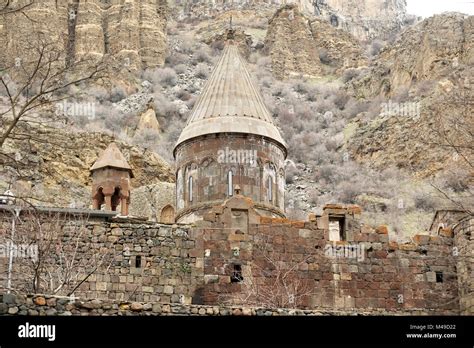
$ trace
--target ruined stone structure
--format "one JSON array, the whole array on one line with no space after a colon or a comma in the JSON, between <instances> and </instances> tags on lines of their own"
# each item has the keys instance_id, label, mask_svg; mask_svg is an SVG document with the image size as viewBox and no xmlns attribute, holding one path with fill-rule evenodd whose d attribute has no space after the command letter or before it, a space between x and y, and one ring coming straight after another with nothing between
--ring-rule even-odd
<instances>
[{"instance_id":1,"label":"ruined stone structure","mask_svg":"<svg viewBox=\"0 0 474 348\"><path fill-rule=\"evenodd\" d=\"M119 204L121 215L128 216L128 209L130 202L130 179L134 177L131 168L115 143L111 143L90 169L93 183L92 191L93 199L93 209L100 210L105 203L105 210L116 211Z\"/></svg>"},{"instance_id":2,"label":"ruined stone structure","mask_svg":"<svg viewBox=\"0 0 474 348\"><path fill-rule=\"evenodd\" d=\"M284 217L284 197L285 183L284 162L287 152L285 143L274 123L257 88L253 82L242 58L232 40L233 30L228 33L229 38L220 59L194 108L174 150L176 161L177 222L192 222L202 218L203 214L215 205L234 195L235 186L239 186L243 195L252 198L261 214Z\"/></svg>"}]
</instances>

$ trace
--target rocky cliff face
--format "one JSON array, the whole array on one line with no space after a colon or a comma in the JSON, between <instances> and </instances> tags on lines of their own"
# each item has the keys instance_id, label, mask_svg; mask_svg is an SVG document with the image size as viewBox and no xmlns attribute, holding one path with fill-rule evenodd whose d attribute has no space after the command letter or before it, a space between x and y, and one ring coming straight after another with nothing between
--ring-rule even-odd
<instances>
[{"instance_id":1,"label":"rocky cliff face","mask_svg":"<svg viewBox=\"0 0 474 348\"><path fill-rule=\"evenodd\" d=\"M334 70L338 72L350 67L356 67L366 64L366 60L359 42L349 34L333 27L324 21L317 19L311 20L302 14L295 5L288 5L278 10L269 22L265 43L265 48L271 55L273 72L276 77L281 79L299 75L310 77L319 77L323 70ZM320 59L320 55L323 51L326 56L326 62L328 66L324 67Z\"/></svg>"},{"instance_id":2,"label":"rocky cliff face","mask_svg":"<svg viewBox=\"0 0 474 348\"><path fill-rule=\"evenodd\" d=\"M277 11L270 21L265 41L265 46L271 56L273 73L277 78L285 78L300 74L312 77L320 76L321 70L321 64L319 58L318 50L313 39L310 23L307 18L300 13L295 6L286 6Z\"/></svg>"},{"instance_id":3,"label":"rocky cliff face","mask_svg":"<svg viewBox=\"0 0 474 348\"><path fill-rule=\"evenodd\" d=\"M77 207L89 207L91 185L89 169L101 153L115 139L109 135L101 133L75 133L57 128L43 127L32 125L22 125L21 131L26 134L34 134L35 141L31 143L20 138L15 140L8 140L2 149L1 160L16 162L15 171L11 171L9 166L0 165L0 192L4 192L9 184L13 184L12 189L17 195L35 198L43 205L67 206L71 204ZM132 181L132 187L137 188L145 185L160 184L168 182L174 182L174 175L172 169L161 157L150 151L121 142L117 142L120 149L133 169L135 177Z\"/></svg>"},{"instance_id":4,"label":"rocky cliff face","mask_svg":"<svg viewBox=\"0 0 474 348\"><path fill-rule=\"evenodd\" d=\"M399 31L411 17L407 15L406 8L406 0L366 0L362 1L356 0L316 0L314 3L314 14L323 18L337 28L341 28L361 40L367 40L377 38L387 38L394 32Z\"/></svg>"},{"instance_id":5,"label":"rocky cliff face","mask_svg":"<svg viewBox=\"0 0 474 348\"><path fill-rule=\"evenodd\" d=\"M253 10L258 9L260 10L269 9L273 10L287 4L295 5L300 11L306 14L313 14L315 10L312 0L275 0L271 1L261 0L237 0L230 2L223 1L205 0L190 1L188 0L171 0L174 14L179 20L187 17L202 18L207 18L215 15L221 12L229 10Z\"/></svg>"},{"instance_id":6,"label":"rocky cliff face","mask_svg":"<svg viewBox=\"0 0 474 348\"><path fill-rule=\"evenodd\" d=\"M455 13L434 16L405 31L393 45L385 49L371 66L358 77L348 83L348 89L358 98L369 100L379 97L378 108L376 102L372 102L378 113L370 122L356 122L358 128L350 143L355 158L378 168L394 165L405 168L421 176L429 176L438 171L461 166L465 162L461 156L471 163L474 155L470 151L472 139L471 131L474 126L472 118L472 102L473 98L472 77L474 73L474 17ZM384 114L383 110L387 106L391 109L388 114ZM460 154L454 149L453 144L459 149Z\"/></svg>"},{"instance_id":7,"label":"rocky cliff face","mask_svg":"<svg viewBox=\"0 0 474 348\"><path fill-rule=\"evenodd\" d=\"M166 14L167 8L166 1L140 0L114 1L96 0L86 1L82 0L62 1L45 0L36 2L25 11L26 16L22 14L10 15L0 18L0 36L3 37L6 49L2 58L10 57L25 57L29 42L39 36L57 44L59 49L64 50L69 61L85 56L99 58L105 55L112 57L118 62L130 70L136 70L163 65L166 54Z\"/></svg>"},{"instance_id":8,"label":"rocky cliff face","mask_svg":"<svg viewBox=\"0 0 474 348\"><path fill-rule=\"evenodd\" d=\"M198 18L209 18L220 12L232 9L253 9L261 11L267 9L274 9L286 5L294 5L302 13L309 16L316 16L336 27L344 30L360 40L368 40L376 38L386 38L406 25L407 21L413 21L415 17L406 14L406 0L281 0L276 0L271 2L263 1L236 0L230 3L226 2L204 1L191 1L185 0L176 2L173 6L177 18L193 17Z\"/></svg>"},{"instance_id":9,"label":"rocky cliff face","mask_svg":"<svg viewBox=\"0 0 474 348\"><path fill-rule=\"evenodd\" d=\"M472 66L474 62L474 17L451 13L453 14L436 15L408 29L389 47L381 52L380 56L370 68L370 73L362 78L353 80L350 86L358 96L371 97L381 94L389 96L396 94L402 89L411 88L422 81L437 81L447 76L454 70Z\"/></svg>"}]
</instances>

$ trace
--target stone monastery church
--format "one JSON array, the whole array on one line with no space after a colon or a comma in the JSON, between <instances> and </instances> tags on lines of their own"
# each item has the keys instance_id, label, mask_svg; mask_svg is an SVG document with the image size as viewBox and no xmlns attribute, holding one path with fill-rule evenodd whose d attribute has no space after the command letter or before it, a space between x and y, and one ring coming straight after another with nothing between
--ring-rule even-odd
<instances>
[{"instance_id":1,"label":"stone monastery church","mask_svg":"<svg viewBox=\"0 0 474 348\"><path fill-rule=\"evenodd\" d=\"M175 221L181 223L191 223L199 220L215 206L234 196L236 189L242 195L252 199L256 210L263 216L284 218L284 202L285 180L284 164L287 154L286 144L274 123L257 88L252 81L243 59L239 54L237 46L228 44L194 108L185 127L182 132L173 151L176 162L176 184ZM122 215L128 215L130 189L129 181L133 176L132 169L115 144L111 144L91 169L94 184L93 209L100 209L103 203L114 212L120 203Z\"/></svg>"},{"instance_id":2,"label":"stone monastery church","mask_svg":"<svg viewBox=\"0 0 474 348\"><path fill-rule=\"evenodd\" d=\"M293 308L330 313L393 314L427 314L456 315L473 313L474 297L472 250L473 218L460 211L437 211L429 234L414 236L412 242L400 244L390 239L387 226L367 226L360 221L361 208L355 205L326 204L321 215L310 214L305 221L288 220L285 215L285 160L287 156L287 147L247 69L229 30L228 39L222 55L196 103L173 151L176 162L176 200L163 208L159 222L142 220L129 214L133 169L115 144L111 144L91 167L92 187L92 210L40 208L44 215L54 212L70 216L79 216L88 233L81 236L82 257L91 259L98 253L108 253L109 261L100 265L92 275L83 269L82 281L73 291L74 295L86 299L147 302L164 304L261 307L268 308ZM9 215L13 206L0 204L0 214ZM25 280L18 276L11 279L12 287ZM2 286L6 280L3 273L0 279ZM70 229L63 232L66 240ZM29 214L26 208L21 214Z\"/></svg>"}]
</instances>

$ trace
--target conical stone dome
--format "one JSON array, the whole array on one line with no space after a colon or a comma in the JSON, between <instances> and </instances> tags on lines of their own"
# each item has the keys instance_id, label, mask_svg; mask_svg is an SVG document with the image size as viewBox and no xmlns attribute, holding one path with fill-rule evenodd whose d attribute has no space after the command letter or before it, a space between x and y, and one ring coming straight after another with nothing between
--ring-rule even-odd
<instances>
[{"instance_id":1,"label":"conical stone dome","mask_svg":"<svg viewBox=\"0 0 474 348\"><path fill-rule=\"evenodd\" d=\"M252 81L243 58L239 54L237 47L230 42L225 46L223 54L220 59L193 109L186 125L180 136L175 148L186 141L206 134L229 133L239 133L259 135L273 140L286 149L286 145L274 123L271 116L264 103L261 95Z\"/></svg>"},{"instance_id":2,"label":"conical stone dome","mask_svg":"<svg viewBox=\"0 0 474 348\"><path fill-rule=\"evenodd\" d=\"M111 168L121 169L129 171L133 178L132 169L123 155L115 143L111 143L100 156L93 165L90 169L91 172L95 171L99 169L110 167Z\"/></svg>"}]
</instances>

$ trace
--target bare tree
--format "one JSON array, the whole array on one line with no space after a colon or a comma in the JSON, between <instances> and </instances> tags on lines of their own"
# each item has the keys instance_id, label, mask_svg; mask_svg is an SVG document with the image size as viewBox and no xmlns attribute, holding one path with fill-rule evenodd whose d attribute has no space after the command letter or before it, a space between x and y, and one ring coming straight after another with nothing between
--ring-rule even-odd
<instances>
[{"instance_id":1,"label":"bare tree","mask_svg":"<svg viewBox=\"0 0 474 348\"><path fill-rule=\"evenodd\" d=\"M62 127L66 124L71 122L63 105L78 105L73 103L80 103L80 90L84 91L88 85L106 77L106 70L103 61L85 57L76 59L71 67L65 66L66 54L63 48L65 43L61 38L53 40L36 33L31 33L29 38L20 38L22 44L21 57L9 57L11 61L0 61L0 171L14 182L24 178L31 179L32 171L39 164L27 154L34 153L37 145L45 144L54 148L66 148L71 145L56 131L57 127ZM80 88L79 92L70 89L74 86ZM73 102L65 104L59 102L69 100ZM5 146L8 139L10 146Z\"/></svg>"},{"instance_id":2,"label":"bare tree","mask_svg":"<svg viewBox=\"0 0 474 348\"><path fill-rule=\"evenodd\" d=\"M311 295L315 293L314 284L309 278L304 278L304 270L307 270L308 265L315 257L314 253L299 254L288 251L288 245L286 245L284 253L275 251L273 245L270 241L271 236L266 236L253 245L253 260L244 269L242 275L234 274L233 277L241 277L240 287L239 291L227 293L220 295L221 302L228 304L233 304L271 308L302 308L308 305L308 301Z\"/></svg>"},{"instance_id":3,"label":"bare tree","mask_svg":"<svg viewBox=\"0 0 474 348\"><path fill-rule=\"evenodd\" d=\"M470 77L455 76L455 83L439 96L435 103L431 104L428 110L431 116L429 126L430 131L428 137L422 140L427 144L438 149L442 153L449 154L451 165L446 168L447 173L462 186L458 191L463 191L463 195L458 195L454 194L438 183L431 182L431 185L439 194L453 206L460 210L464 211L471 216L474 214L472 205L474 194L472 187L472 172L474 169L474 119L472 116L472 111L474 107L474 101L470 84ZM449 110L449 112L442 113L438 110Z\"/></svg>"},{"instance_id":4,"label":"bare tree","mask_svg":"<svg viewBox=\"0 0 474 348\"><path fill-rule=\"evenodd\" d=\"M25 210L20 216L13 215L15 230L11 235L6 233L3 239L10 243L5 243L10 251L15 250L14 266L9 276L11 280L11 290L24 293L41 293L67 295L71 295L99 269L108 269L114 257L113 253L107 249L103 248L98 252L94 252L88 237L87 219L83 216L49 212L39 212L34 209L30 208Z\"/></svg>"},{"instance_id":5,"label":"bare tree","mask_svg":"<svg viewBox=\"0 0 474 348\"><path fill-rule=\"evenodd\" d=\"M0 118L5 126L0 129L0 149L9 137L15 137L15 129L21 121L32 123L38 123L47 124L56 115L52 110L57 102L67 99L67 94L69 87L95 81L105 76L105 67L102 61L97 62L89 58L78 58L71 67L65 66L66 54L62 48L62 41L52 41L39 35L31 34L36 38L25 44L24 50L28 53L28 57L22 58L18 57L9 65L0 67L0 94L5 97L6 105L0 111Z\"/></svg>"},{"instance_id":6,"label":"bare tree","mask_svg":"<svg viewBox=\"0 0 474 348\"><path fill-rule=\"evenodd\" d=\"M34 0L30 0L22 3L17 2L19 1L6 0L2 0L0 4L0 15L6 15L16 13L21 13L25 15L24 11L34 4Z\"/></svg>"}]
</instances>

